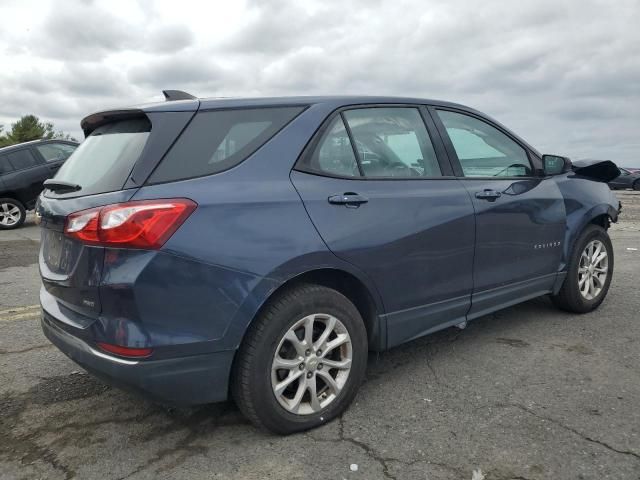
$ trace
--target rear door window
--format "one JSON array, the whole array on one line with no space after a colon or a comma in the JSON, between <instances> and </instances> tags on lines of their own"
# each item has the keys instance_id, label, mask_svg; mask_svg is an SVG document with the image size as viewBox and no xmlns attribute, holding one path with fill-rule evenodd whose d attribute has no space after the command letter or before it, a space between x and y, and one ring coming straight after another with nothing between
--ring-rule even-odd
<instances>
[{"instance_id":1,"label":"rear door window","mask_svg":"<svg viewBox=\"0 0 640 480\"><path fill-rule=\"evenodd\" d=\"M0 174L5 173L12 172L13 168L9 162L8 156L6 155L0 155Z\"/></svg>"},{"instance_id":2,"label":"rear door window","mask_svg":"<svg viewBox=\"0 0 640 480\"><path fill-rule=\"evenodd\" d=\"M73 145L66 144L60 143L49 143L51 144L38 145L35 147L45 160L45 161L50 162L61 161L65 160L74 152L77 147Z\"/></svg>"},{"instance_id":3,"label":"rear door window","mask_svg":"<svg viewBox=\"0 0 640 480\"><path fill-rule=\"evenodd\" d=\"M346 110L333 118L318 141L312 154L303 156L297 166L301 170L321 174L344 177L397 178L423 178L443 176L427 129L418 109L414 107L372 107Z\"/></svg>"},{"instance_id":4,"label":"rear door window","mask_svg":"<svg viewBox=\"0 0 640 480\"><path fill-rule=\"evenodd\" d=\"M423 120L417 108L400 107L384 108L353 109L343 113L356 145L364 175L368 177L396 177L408 178L441 176L441 172L433 146Z\"/></svg>"},{"instance_id":5,"label":"rear door window","mask_svg":"<svg viewBox=\"0 0 640 480\"><path fill-rule=\"evenodd\" d=\"M38 161L29 149L24 149L9 153L8 152L7 156L10 163L14 170L20 170L30 168L38 165Z\"/></svg>"},{"instance_id":6,"label":"rear door window","mask_svg":"<svg viewBox=\"0 0 640 480\"><path fill-rule=\"evenodd\" d=\"M80 185L81 189L78 193L86 195L109 192L122 189L133 167L140 156L150 134L151 125L148 119L144 117L117 121L105 124L94 130L74 152L62 166L54 179Z\"/></svg>"},{"instance_id":7,"label":"rear door window","mask_svg":"<svg viewBox=\"0 0 640 480\"><path fill-rule=\"evenodd\" d=\"M319 173L334 176L349 177L360 176L359 168L349 136L341 116L337 115L328 126L322 135L312 155L307 156L303 158L300 165L303 169Z\"/></svg>"},{"instance_id":8,"label":"rear door window","mask_svg":"<svg viewBox=\"0 0 640 480\"><path fill-rule=\"evenodd\" d=\"M251 155L301 112L304 107L274 107L266 108L219 110L198 112L192 121L169 152L149 178L149 183L159 183L180 180L214 174L236 166Z\"/></svg>"}]
</instances>

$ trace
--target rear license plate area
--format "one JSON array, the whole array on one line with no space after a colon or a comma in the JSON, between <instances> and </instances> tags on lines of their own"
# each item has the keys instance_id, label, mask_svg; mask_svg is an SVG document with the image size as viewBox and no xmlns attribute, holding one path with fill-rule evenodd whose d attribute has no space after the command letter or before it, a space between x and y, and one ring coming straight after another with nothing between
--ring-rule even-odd
<instances>
[{"instance_id":1,"label":"rear license plate area","mask_svg":"<svg viewBox=\"0 0 640 480\"><path fill-rule=\"evenodd\" d=\"M53 270L59 270L62 255L63 243L63 234L59 232L48 230L44 230L43 239L43 253L44 259L48 267Z\"/></svg>"}]
</instances>

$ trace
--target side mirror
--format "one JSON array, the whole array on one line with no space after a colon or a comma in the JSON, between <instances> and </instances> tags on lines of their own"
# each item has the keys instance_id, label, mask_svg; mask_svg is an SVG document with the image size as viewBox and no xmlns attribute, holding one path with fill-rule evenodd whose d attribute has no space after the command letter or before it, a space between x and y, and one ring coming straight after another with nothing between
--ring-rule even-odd
<instances>
[{"instance_id":1,"label":"side mirror","mask_svg":"<svg viewBox=\"0 0 640 480\"><path fill-rule=\"evenodd\" d=\"M572 168L572 163L569 158L555 155L548 155L544 154L542 158L543 164L543 168L545 175L558 175L564 173L570 172Z\"/></svg>"}]
</instances>

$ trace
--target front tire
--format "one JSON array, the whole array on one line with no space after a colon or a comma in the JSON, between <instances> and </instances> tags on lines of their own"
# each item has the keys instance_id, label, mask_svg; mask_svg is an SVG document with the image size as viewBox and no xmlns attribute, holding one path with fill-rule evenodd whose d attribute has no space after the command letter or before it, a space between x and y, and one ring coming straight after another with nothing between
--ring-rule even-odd
<instances>
[{"instance_id":1,"label":"front tire","mask_svg":"<svg viewBox=\"0 0 640 480\"><path fill-rule=\"evenodd\" d=\"M640 191L640 180L637 180L633 183L632 188L635 191Z\"/></svg>"},{"instance_id":2,"label":"front tire","mask_svg":"<svg viewBox=\"0 0 640 480\"><path fill-rule=\"evenodd\" d=\"M26 212L24 207L20 201L9 198L0 198L0 230L6 230L18 228L23 224L26 218Z\"/></svg>"},{"instance_id":3,"label":"front tire","mask_svg":"<svg viewBox=\"0 0 640 480\"><path fill-rule=\"evenodd\" d=\"M367 334L363 321L356 307L342 294L332 289L317 285L301 285L280 294L266 306L251 326L238 352L232 373L231 388L233 397L243 414L256 426L281 434L288 434L309 429L324 424L342 413L353 400L365 376L368 349Z\"/></svg>"},{"instance_id":4,"label":"front tire","mask_svg":"<svg viewBox=\"0 0 640 480\"><path fill-rule=\"evenodd\" d=\"M602 302L606 296L610 286L614 265L614 256L611 241L605 229L596 225L588 225L576 241L569 263L566 277L558 294L552 297L554 304L564 310L576 313L585 313L595 310Z\"/></svg>"}]
</instances>

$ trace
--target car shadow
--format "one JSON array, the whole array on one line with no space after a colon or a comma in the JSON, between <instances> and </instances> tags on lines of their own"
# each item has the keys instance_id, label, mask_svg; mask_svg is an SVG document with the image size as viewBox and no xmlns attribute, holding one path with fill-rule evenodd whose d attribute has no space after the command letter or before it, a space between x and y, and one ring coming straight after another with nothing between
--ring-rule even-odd
<instances>
[{"instance_id":1,"label":"car shadow","mask_svg":"<svg viewBox=\"0 0 640 480\"><path fill-rule=\"evenodd\" d=\"M270 436L253 428L232 402L228 402L189 408L176 408L155 404L135 395L115 389L88 374L76 371L69 375L44 378L23 394L6 393L0 397L0 436L13 445L12 458L34 458L75 445L87 448L109 441L100 432L107 426L132 449L152 441L160 445L167 442L175 446L164 450L166 455L179 450L184 458L202 453L197 446L199 439L205 439L219 431L223 434ZM505 327L516 328L522 324L543 326L559 314L546 298L530 301L475 320L464 330L450 328L416 340L380 354L371 353L362 395L374 395L375 391L366 384L373 381L382 382L418 364L433 361L445 362L476 342L487 342L487 334L498 335ZM502 339L513 347L522 346L517 340ZM457 353L442 347L456 342ZM173 438L177 435L181 436L178 443ZM48 439L44 446L40 438Z\"/></svg>"}]
</instances>

